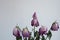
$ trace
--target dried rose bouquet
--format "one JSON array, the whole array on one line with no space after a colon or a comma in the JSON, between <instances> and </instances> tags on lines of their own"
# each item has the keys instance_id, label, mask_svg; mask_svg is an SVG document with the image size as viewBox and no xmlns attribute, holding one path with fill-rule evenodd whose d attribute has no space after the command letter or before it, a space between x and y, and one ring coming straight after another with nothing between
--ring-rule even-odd
<instances>
[{"instance_id":1,"label":"dried rose bouquet","mask_svg":"<svg viewBox=\"0 0 60 40\"><path fill-rule=\"evenodd\" d=\"M48 30L45 26L41 26L39 29L39 31L34 30L36 29L37 26L38 28L39 24L36 14L36 13L35 11L32 17L33 18L31 22L31 26L35 27L34 28L33 30L34 36L35 37L30 36L32 35L32 32L29 31L27 27L25 29L24 27L22 31L19 27L20 26L16 26L13 30L13 34L16 38L16 40L47 40L47 38L50 40L51 40L52 34L51 30L52 31L58 31L59 27L58 21L57 23L56 21L52 23L51 28ZM21 35L22 35L22 36L21 37Z\"/></svg>"}]
</instances>

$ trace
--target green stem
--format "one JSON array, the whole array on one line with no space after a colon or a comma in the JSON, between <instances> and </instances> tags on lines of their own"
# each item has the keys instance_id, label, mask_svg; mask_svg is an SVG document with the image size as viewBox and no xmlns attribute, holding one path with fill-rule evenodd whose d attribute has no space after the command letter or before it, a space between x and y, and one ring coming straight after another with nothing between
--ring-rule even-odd
<instances>
[{"instance_id":1,"label":"green stem","mask_svg":"<svg viewBox=\"0 0 60 40\"><path fill-rule=\"evenodd\" d=\"M34 27L34 40L35 40L35 25Z\"/></svg>"},{"instance_id":2,"label":"green stem","mask_svg":"<svg viewBox=\"0 0 60 40\"><path fill-rule=\"evenodd\" d=\"M16 40L19 40L18 36L17 38L16 36Z\"/></svg>"},{"instance_id":3,"label":"green stem","mask_svg":"<svg viewBox=\"0 0 60 40\"><path fill-rule=\"evenodd\" d=\"M22 40L22 39L21 35L20 37L16 37L16 40Z\"/></svg>"}]
</instances>

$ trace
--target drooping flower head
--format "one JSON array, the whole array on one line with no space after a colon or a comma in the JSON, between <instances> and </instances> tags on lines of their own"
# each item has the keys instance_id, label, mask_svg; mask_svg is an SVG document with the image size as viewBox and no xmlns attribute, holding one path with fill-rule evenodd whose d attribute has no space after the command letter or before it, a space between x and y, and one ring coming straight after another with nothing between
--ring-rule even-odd
<instances>
[{"instance_id":1,"label":"drooping flower head","mask_svg":"<svg viewBox=\"0 0 60 40\"><path fill-rule=\"evenodd\" d=\"M43 26L39 28L39 35L42 35L47 33L47 28L44 26Z\"/></svg>"},{"instance_id":2,"label":"drooping flower head","mask_svg":"<svg viewBox=\"0 0 60 40\"><path fill-rule=\"evenodd\" d=\"M34 12L32 21L31 22L31 26L35 26L35 27L39 26L39 24L36 14L36 12Z\"/></svg>"},{"instance_id":3,"label":"drooping flower head","mask_svg":"<svg viewBox=\"0 0 60 40\"><path fill-rule=\"evenodd\" d=\"M57 23L56 21L52 23L51 29L52 31L56 31L60 28L59 27L58 21Z\"/></svg>"},{"instance_id":4,"label":"drooping flower head","mask_svg":"<svg viewBox=\"0 0 60 40\"><path fill-rule=\"evenodd\" d=\"M29 37L30 36L30 32L29 32L27 27L23 29L22 33L23 37Z\"/></svg>"},{"instance_id":5,"label":"drooping flower head","mask_svg":"<svg viewBox=\"0 0 60 40\"><path fill-rule=\"evenodd\" d=\"M19 27L20 26L16 26L13 30L13 35L16 37L20 37L20 31L21 31Z\"/></svg>"}]
</instances>

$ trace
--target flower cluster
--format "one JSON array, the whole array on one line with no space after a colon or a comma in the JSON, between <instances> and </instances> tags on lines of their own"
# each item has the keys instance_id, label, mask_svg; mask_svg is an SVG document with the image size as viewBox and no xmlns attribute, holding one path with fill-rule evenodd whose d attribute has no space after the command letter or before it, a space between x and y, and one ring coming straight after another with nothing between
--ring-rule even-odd
<instances>
[{"instance_id":1,"label":"flower cluster","mask_svg":"<svg viewBox=\"0 0 60 40\"><path fill-rule=\"evenodd\" d=\"M31 26L35 27L34 28L34 32L32 33L34 33L34 37L31 36L31 32L29 31L27 27L25 29L24 27L22 31L19 27L20 26L16 26L13 30L13 34L16 38L16 40L22 40L22 38L25 40L47 40L47 38L50 40L52 36L52 32L50 31L58 31L59 27L58 21L57 23L56 21L52 23L51 27L48 31L47 28L45 26L41 26L39 29L39 31L36 31L35 28L36 27L40 26L39 25L38 19L37 18L36 13L35 11L32 17L33 18L31 22ZM22 33L22 37L21 35ZM45 36L46 34L46 38Z\"/></svg>"}]
</instances>

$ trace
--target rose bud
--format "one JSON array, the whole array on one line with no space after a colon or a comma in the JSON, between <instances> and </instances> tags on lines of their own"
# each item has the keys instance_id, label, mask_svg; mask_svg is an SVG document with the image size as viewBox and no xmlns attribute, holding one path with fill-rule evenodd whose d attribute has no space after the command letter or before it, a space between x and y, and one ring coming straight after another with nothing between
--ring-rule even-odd
<instances>
[{"instance_id":1,"label":"rose bud","mask_svg":"<svg viewBox=\"0 0 60 40\"><path fill-rule=\"evenodd\" d=\"M52 31L57 31L59 28L59 26L58 22L55 21L52 25L51 28Z\"/></svg>"},{"instance_id":2,"label":"rose bud","mask_svg":"<svg viewBox=\"0 0 60 40\"><path fill-rule=\"evenodd\" d=\"M47 34L47 28L43 26L40 28L39 29L39 35Z\"/></svg>"},{"instance_id":3,"label":"rose bud","mask_svg":"<svg viewBox=\"0 0 60 40\"><path fill-rule=\"evenodd\" d=\"M16 37L20 37L20 31L21 31L19 27L20 26L16 26L13 30L13 35Z\"/></svg>"},{"instance_id":4,"label":"rose bud","mask_svg":"<svg viewBox=\"0 0 60 40\"><path fill-rule=\"evenodd\" d=\"M39 23L37 19L36 12L34 12L32 21L31 22L31 26L35 26L35 27L39 26Z\"/></svg>"},{"instance_id":5,"label":"rose bud","mask_svg":"<svg viewBox=\"0 0 60 40\"><path fill-rule=\"evenodd\" d=\"M22 33L23 37L29 37L30 36L30 32L29 32L27 27L23 29Z\"/></svg>"}]
</instances>

